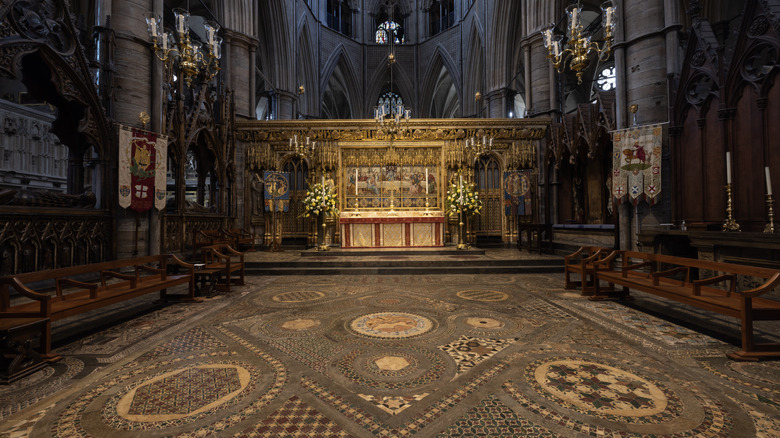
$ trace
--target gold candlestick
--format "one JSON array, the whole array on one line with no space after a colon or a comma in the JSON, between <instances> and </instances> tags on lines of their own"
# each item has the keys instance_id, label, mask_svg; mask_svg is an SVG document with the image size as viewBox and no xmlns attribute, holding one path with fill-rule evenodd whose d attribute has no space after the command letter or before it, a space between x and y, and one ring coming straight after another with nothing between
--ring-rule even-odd
<instances>
[{"instance_id":1,"label":"gold candlestick","mask_svg":"<svg viewBox=\"0 0 780 438\"><path fill-rule=\"evenodd\" d=\"M774 221L773 202L773 194L765 194L766 199L768 222L764 229L763 233L774 233L778 231L775 227Z\"/></svg>"},{"instance_id":2,"label":"gold candlestick","mask_svg":"<svg viewBox=\"0 0 780 438\"><path fill-rule=\"evenodd\" d=\"M360 216L361 214L359 210L359 198L355 198L355 210L353 213L354 216Z\"/></svg>"},{"instance_id":3,"label":"gold candlestick","mask_svg":"<svg viewBox=\"0 0 780 438\"><path fill-rule=\"evenodd\" d=\"M460 229L459 234L459 242L457 248L457 249L462 250L468 249L471 247L466 243L464 241L464 227L463 216L462 207L459 211L459 225Z\"/></svg>"},{"instance_id":4,"label":"gold candlestick","mask_svg":"<svg viewBox=\"0 0 780 438\"><path fill-rule=\"evenodd\" d=\"M322 236L321 243L316 250L321 251L328 251L329 247L326 243L326 229L327 225L324 215L323 217L323 221L321 226L322 228Z\"/></svg>"},{"instance_id":5,"label":"gold candlestick","mask_svg":"<svg viewBox=\"0 0 780 438\"><path fill-rule=\"evenodd\" d=\"M740 227L738 223L733 219L733 209L732 188L732 184L730 183L726 185L727 197L727 218L722 227L722 231L740 231Z\"/></svg>"}]
</instances>

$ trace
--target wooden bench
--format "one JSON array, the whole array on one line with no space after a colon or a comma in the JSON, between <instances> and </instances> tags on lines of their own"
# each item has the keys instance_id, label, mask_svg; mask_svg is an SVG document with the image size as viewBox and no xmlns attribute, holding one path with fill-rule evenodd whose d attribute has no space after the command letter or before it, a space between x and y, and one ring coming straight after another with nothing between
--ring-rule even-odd
<instances>
[{"instance_id":1,"label":"wooden bench","mask_svg":"<svg viewBox=\"0 0 780 438\"><path fill-rule=\"evenodd\" d=\"M585 296L592 296L595 292L595 265L600 265L605 269L613 269L616 254L612 249L598 246L583 246L573 253L565 256L564 261L565 289L574 289L580 286L581 294ZM610 293L615 291L614 285L610 285L610 289L601 289L602 294ZM580 281L572 281L571 276L573 274L579 275Z\"/></svg>"},{"instance_id":2,"label":"wooden bench","mask_svg":"<svg viewBox=\"0 0 780 438\"><path fill-rule=\"evenodd\" d=\"M202 269L205 271L216 271L221 278L216 284L217 289L230 292L231 288L231 284L245 285L244 253L236 250L226 244L219 244L204 248L202 252L202 262L204 265Z\"/></svg>"},{"instance_id":3,"label":"wooden bench","mask_svg":"<svg viewBox=\"0 0 780 438\"><path fill-rule=\"evenodd\" d=\"M174 300L201 301L194 296L193 266L182 261L173 255L166 254L127 259L19 274L0 278L0 337L3 341L3 355L0 370L7 373L0 378L10 382L32 372L36 362L53 362L61 358L51 351L51 322L117 303L154 292L159 292L162 300ZM167 293L167 288L188 285L188 293L172 295ZM181 273L169 274L167 267L172 264L185 268ZM17 363L30 363L25 367L19 367ZM40 292L47 289L54 294ZM12 297L12 291L19 295Z\"/></svg>"},{"instance_id":4,"label":"wooden bench","mask_svg":"<svg viewBox=\"0 0 780 438\"><path fill-rule=\"evenodd\" d=\"M240 228L234 228L232 229L225 229L221 230L223 239L230 243L233 248L239 251L241 250L241 245L247 245L248 250L255 251L255 234Z\"/></svg>"},{"instance_id":5,"label":"wooden bench","mask_svg":"<svg viewBox=\"0 0 780 438\"><path fill-rule=\"evenodd\" d=\"M630 251L619 251L623 266L618 270L608 268L599 264L594 265L595 279L595 295L590 299L600 299L608 297L601 293L600 281L623 286L625 292L631 289L648 293L741 320L741 336L742 350L727 354L729 358L736 360L757 360L764 357L780 356L780 343L768 344L755 344L754 339L753 320L780 320L780 301L761 297L780 285L780 270L662 255ZM752 282L760 286L738 291L739 276L750 277ZM724 283L727 287L722 289L713 286Z\"/></svg>"},{"instance_id":6,"label":"wooden bench","mask_svg":"<svg viewBox=\"0 0 780 438\"><path fill-rule=\"evenodd\" d=\"M220 244L226 244L230 243L230 239L227 239L221 230L218 229L214 230L194 230L192 236L192 260L197 260L198 253L204 248L207 247Z\"/></svg>"}]
</instances>

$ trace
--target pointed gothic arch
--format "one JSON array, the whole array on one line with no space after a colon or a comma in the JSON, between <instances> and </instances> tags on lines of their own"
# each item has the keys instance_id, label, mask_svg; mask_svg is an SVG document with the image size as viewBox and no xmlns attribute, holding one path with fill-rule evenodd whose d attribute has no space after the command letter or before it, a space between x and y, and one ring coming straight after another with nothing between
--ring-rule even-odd
<instances>
[{"instance_id":1,"label":"pointed gothic arch","mask_svg":"<svg viewBox=\"0 0 780 438\"><path fill-rule=\"evenodd\" d=\"M304 93L298 95L298 113L304 117L317 116L320 114L319 99L319 90L317 62L315 45L313 43L312 31L310 31L309 20L308 15L303 16L299 27L298 38L297 62L297 76L296 81L298 85L304 86Z\"/></svg>"},{"instance_id":2,"label":"pointed gothic arch","mask_svg":"<svg viewBox=\"0 0 780 438\"><path fill-rule=\"evenodd\" d=\"M294 44L290 39L289 27L287 23L292 21L288 14L288 8L285 0L268 0L257 3L260 21L266 24L259 29L264 36L261 40L267 43L260 46L260 50L262 63L267 69L265 73L275 86L281 89L290 90L296 89L294 72L295 60Z\"/></svg>"},{"instance_id":3,"label":"pointed gothic arch","mask_svg":"<svg viewBox=\"0 0 780 438\"><path fill-rule=\"evenodd\" d=\"M397 94L401 96L407 108L417 108L418 101L416 98L414 85L411 79L406 72L399 64L401 61L396 57L396 63L388 67L387 57L383 62L379 62L379 66L368 79L368 85L365 96L365 114L371 114L371 112L376 105L379 97L386 88L390 81L390 70L392 67L393 81L393 91Z\"/></svg>"},{"instance_id":4,"label":"pointed gothic arch","mask_svg":"<svg viewBox=\"0 0 780 438\"><path fill-rule=\"evenodd\" d=\"M454 117L462 114L462 105L463 99L459 90L462 90L461 79L457 74L458 70L452 58L441 45L436 47L431 57L432 61L429 64L423 76L424 79L420 91L420 102L431 102L431 106L419 109L423 116L430 117L443 117L435 113L434 100L437 95L440 97L439 108L452 108L456 98L456 110L449 117ZM451 85L447 87L450 105L441 105L442 91L442 81L450 81ZM443 115L444 110L438 112Z\"/></svg>"},{"instance_id":5,"label":"pointed gothic arch","mask_svg":"<svg viewBox=\"0 0 780 438\"><path fill-rule=\"evenodd\" d=\"M465 99L463 103L463 110L465 115L473 115L477 117L483 116L482 111L483 101L476 102L474 98L468 98L475 96L478 91L484 96L486 83L485 72L485 52L481 29L476 17L472 22L468 38L467 52L464 62L465 66L463 87Z\"/></svg>"},{"instance_id":6,"label":"pointed gothic arch","mask_svg":"<svg viewBox=\"0 0 780 438\"><path fill-rule=\"evenodd\" d=\"M355 66L348 55L344 45L340 44L331 54L325 63L321 77L322 81L320 85L321 95L320 102L322 102L321 115L326 118L352 118L359 114L360 104L355 94L360 88ZM346 104L346 108L341 107Z\"/></svg>"}]
</instances>

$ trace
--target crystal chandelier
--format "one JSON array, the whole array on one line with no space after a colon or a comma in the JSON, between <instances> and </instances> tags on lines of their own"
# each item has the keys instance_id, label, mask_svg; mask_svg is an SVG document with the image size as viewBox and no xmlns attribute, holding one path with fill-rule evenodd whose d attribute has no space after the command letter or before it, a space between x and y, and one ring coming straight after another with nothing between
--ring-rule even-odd
<instances>
[{"instance_id":1,"label":"crystal chandelier","mask_svg":"<svg viewBox=\"0 0 780 438\"><path fill-rule=\"evenodd\" d=\"M578 84L582 84L582 77L590 62L589 57L592 52L597 52L600 62L608 59L611 53L614 40L613 34L616 26L615 18L616 8L611 1L604 2L601 6L602 25L604 29L604 40L602 45L597 41L592 41L592 34L585 30L582 23L582 8L579 1L566 8L566 14L568 18L568 27L565 35L554 32L557 27L554 23L542 31L545 46L548 50L548 58L559 73L563 72L566 65L577 74Z\"/></svg>"},{"instance_id":2,"label":"crystal chandelier","mask_svg":"<svg viewBox=\"0 0 780 438\"><path fill-rule=\"evenodd\" d=\"M161 16L146 15L148 30L153 42L153 49L157 58L164 62L170 61L176 64L188 87L192 87L192 80L200 76L205 82L210 82L220 70L219 63L221 52L222 38L216 35L220 29L219 24L205 19L204 26L207 47L203 47L201 43L190 38L189 19L190 15L187 10L176 7L173 11L175 18L175 31L171 32L164 29Z\"/></svg>"}]
</instances>

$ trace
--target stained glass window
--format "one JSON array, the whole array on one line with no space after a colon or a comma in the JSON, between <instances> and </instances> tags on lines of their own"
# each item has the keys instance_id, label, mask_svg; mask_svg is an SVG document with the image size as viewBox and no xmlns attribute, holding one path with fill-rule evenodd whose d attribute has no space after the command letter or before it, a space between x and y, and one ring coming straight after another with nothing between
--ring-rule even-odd
<instances>
[{"instance_id":1,"label":"stained glass window","mask_svg":"<svg viewBox=\"0 0 780 438\"><path fill-rule=\"evenodd\" d=\"M403 100L401 96L391 91L385 93L380 96L378 102L377 107L384 107L384 114L393 114L391 110L403 105Z\"/></svg>"},{"instance_id":2,"label":"stained glass window","mask_svg":"<svg viewBox=\"0 0 780 438\"><path fill-rule=\"evenodd\" d=\"M404 36L401 27L401 25L393 21L385 21L379 25L377 29L375 42L378 44L388 44L391 36L394 38L394 43L399 44L404 44Z\"/></svg>"},{"instance_id":3,"label":"stained glass window","mask_svg":"<svg viewBox=\"0 0 780 438\"><path fill-rule=\"evenodd\" d=\"M598 90L603 91L608 91L612 90L616 87L616 83L615 66L609 66L602 69L599 73L596 80Z\"/></svg>"}]
</instances>

